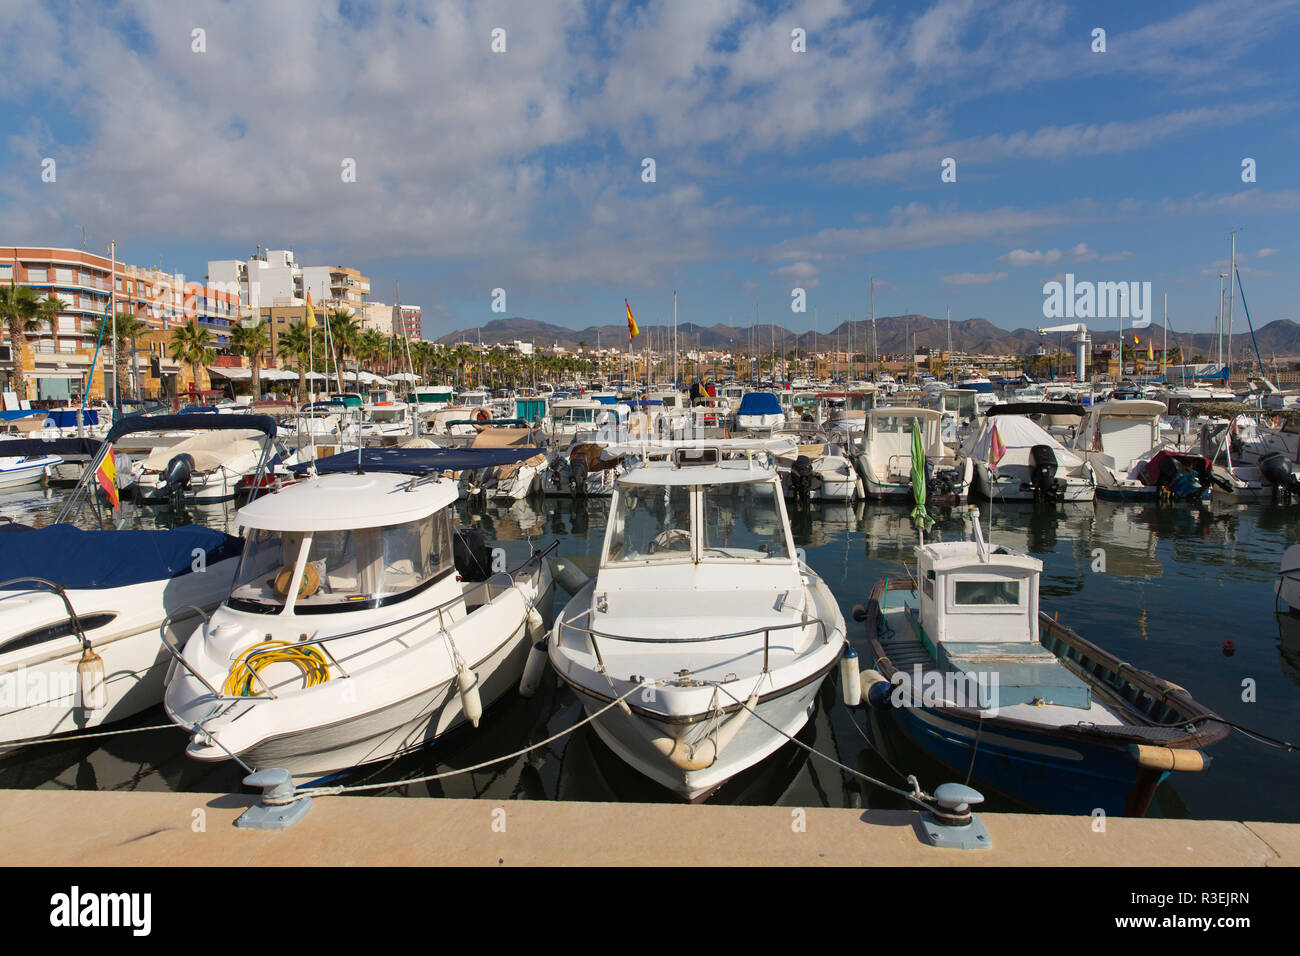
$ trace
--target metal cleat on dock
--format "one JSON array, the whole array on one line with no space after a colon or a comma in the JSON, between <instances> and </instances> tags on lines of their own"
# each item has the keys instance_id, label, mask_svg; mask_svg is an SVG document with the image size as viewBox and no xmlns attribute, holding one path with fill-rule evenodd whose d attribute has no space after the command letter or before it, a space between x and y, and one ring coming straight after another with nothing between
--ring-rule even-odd
<instances>
[{"instance_id":1,"label":"metal cleat on dock","mask_svg":"<svg viewBox=\"0 0 1300 956\"><path fill-rule=\"evenodd\" d=\"M943 848L966 849L987 849L992 847L991 839L981 821L971 813L970 806L982 803L984 799L983 795L971 787L955 783L944 783L936 789L934 798L940 808L922 812L922 824L926 837L931 845Z\"/></svg>"},{"instance_id":2,"label":"metal cleat on dock","mask_svg":"<svg viewBox=\"0 0 1300 956\"><path fill-rule=\"evenodd\" d=\"M243 783L248 786L262 788L261 802L248 809L235 820L235 827L263 830L283 829L303 818L311 807L311 797L296 797L290 773L283 769L268 769L255 772L244 778Z\"/></svg>"}]
</instances>

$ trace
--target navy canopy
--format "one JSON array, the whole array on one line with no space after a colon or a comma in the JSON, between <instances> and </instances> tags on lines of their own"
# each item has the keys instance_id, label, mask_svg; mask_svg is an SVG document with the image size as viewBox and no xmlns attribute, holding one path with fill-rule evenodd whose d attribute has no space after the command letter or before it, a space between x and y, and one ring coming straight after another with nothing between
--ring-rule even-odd
<instances>
[{"instance_id":1,"label":"navy canopy","mask_svg":"<svg viewBox=\"0 0 1300 956\"><path fill-rule=\"evenodd\" d=\"M996 405L986 411L986 416L1010 415L1034 415L1038 414L1059 415L1076 415L1082 417L1086 412L1082 405L1074 403L1060 402L1013 402Z\"/></svg>"},{"instance_id":2,"label":"navy canopy","mask_svg":"<svg viewBox=\"0 0 1300 956\"><path fill-rule=\"evenodd\" d=\"M360 462L362 472L390 472L423 476L448 471L456 472L487 467L514 464L543 453L541 448L527 447L523 448L362 448ZM318 474L341 473L356 473L359 455L353 451L326 457L313 462ZM296 473L301 474L309 470L313 463L303 463L290 468Z\"/></svg>"},{"instance_id":3,"label":"navy canopy","mask_svg":"<svg viewBox=\"0 0 1300 956\"><path fill-rule=\"evenodd\" d=\"M101 443L98 439L69 437L53 439L11 439L0 442L0 456L23 457L41 455L52 455L64 457L75 457L79 456L92 457L98 452Z\"/></svg>"},{"instance_id":4,"label":"navy canopy","mask_svg":"<svg viewBox=\"0 0 1300 956\"><path fill-rule=\"evenodd\" d=\"M751 392L744 395L737 414L747 416L778 415L782 414L779 402L776 396L769 392Z\"/></svg>"},{"instance_id":5,"label":"navy canopy","mask_svg":"<svg viewBox=\"0 0 1300 956\"><path fill-rule=\"evenodd\" d=\"M195 413L190 414L131 416L116 423L104 439L111 444L123 435L137 432L205 430L257 430L274 438L278 427L273 418L267 415Z\"/></svg>"},{"instance_id":6,"label":"navy canopy","mask_svg":"<svg viewBox=\"0 0 1300 956\"><path fill-rule=\"evenodd\" d=\"M243 540L196 524L168 530L83 530L63 523L37 528L15 524L0 524L0 583L23 577L40 577L72 589L106 589L177 577L192 572L197 551L204 553L207 565L240 554ZM27 590L35 587L31 582L8 585L6 590Z\"/></svg>"}]
</instances>

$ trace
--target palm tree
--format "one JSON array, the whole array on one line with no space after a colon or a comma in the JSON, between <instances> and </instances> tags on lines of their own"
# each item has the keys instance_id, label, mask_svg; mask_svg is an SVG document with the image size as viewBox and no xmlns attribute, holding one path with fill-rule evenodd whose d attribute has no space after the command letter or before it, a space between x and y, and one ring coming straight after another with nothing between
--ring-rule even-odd
<instances>
[{"instance_id":1,"label":"palm tree","mask_svg":"<svg viewBox=\"0 0 1300 956\"><path fill-rule=\"evenodd\" d=\"M40 312L40 300L36 292L28 286L17 286L12 279L9 287L0 287L0 317L7 325L12 354L11 387L22 401L27 398L22 356L25 343L25 332Z\"/></svg>"},{"instance_id":2,"label":"palm tree","mask_svg":"<svg viewBox=\"0 0 1300 956\"><path fill-rule=\"evenodd\" d=\"M298 372L298 397L301 402L305 393L306 369L312 358L311 353L314 337L304 323L295 323L288 326L278 337L276 352L279 359L293 362Z\"/></svg>"},{"instance_id":3,"label":"palm tree","mask_svg":"<svg viewBox=\"0 0 1300 956\"><path fill-rule=\"evenodd\" d=\"M339 390L343 391L342 371L344 358L350 354L355 354L355 347L360 331L357 321L353 313L345 309L335 309L328 312L327 317L329 332L333 345L335 364Z\"/></svg>"},{"instance_id":4,"label":"palm tree","mask_svg":"<svg viewBox=\"0 0 1300 956\"><path fill-rule=\"evenodd\" d=\"M389 343L388 337L376 329L366 329L357 336L355 347L358 361L366 361L370 371L374 372L376 363L388 355Z\"/></svg>"},{"instance_id":5,"label":"palm tree","mask_svg":"<svg viewBox=\"0 0 1300 956\"><path fill-rule=\"evenodd\" d=\"M170 347L170 354L175 360L189 364L192 372L194 390L198 392L198 369L200 364L211 361L215 353L211 346L211 334L207 328L199 327L192 318L187 324L175 329Z\"/></svg>"},{"instance_id":6,"label":"palm tree","mask_svg":"<svg viewBox=\"0 0 1300 956\"><path fill-rule=\"evenodd\" d=\"M128 374L128 361L137 336L149 328L144 322L129 313L119 312L116 316L115 324L112 320L99 319L88 333L98 342L104 342L108 348L112 349L113 336L115 332L117 344L115 370L116 393L120 396L123 390L121 383L130 381Z\"/></svg>"},{"instance_id":7,"label":"palm tree","mask_svg":"<svg viewBox=\"0 0 1300 956\"><path fill-rule=\"evenodd\" d=\"M260 398L260 360L262 353L270 346L270 335L266 325L258 318L256 323L247 325L241 322L232 329L228 347L232 353L249 357L252 379L252 393L254 399Z\"/></svg>"},{"instance_id":8,"label":"palm tree","mask_svg":"<svg viewBox=\"0 0 1300 956\"><path fill-rule=\"evenodd\" d=\"M42 325L48 328L52 338L57 342L58 321L61 313L68 307L58 296L51 294L41 301L38 306L38 314L34 321L37 331ZM57 351L57 344L54 349Z\"/></svg>"}]
</instances>

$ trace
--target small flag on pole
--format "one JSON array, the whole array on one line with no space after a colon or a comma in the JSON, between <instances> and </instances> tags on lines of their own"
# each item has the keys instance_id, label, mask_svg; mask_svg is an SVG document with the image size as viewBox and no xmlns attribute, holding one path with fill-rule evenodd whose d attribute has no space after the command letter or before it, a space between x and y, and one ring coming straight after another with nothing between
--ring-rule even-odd
<instances>
[{"instance_id":1,"label":"small flag on pole","mask_svg":"<svg viewBox=\"0 0 1300 956\"><path fill-rule=\"evenodd\" d=\"M306 297L305 323L309 329L315 328L317 324L311 301L310 291L308 291Z\"/></svg>"},{"instance_id":2,"label":"small flag on pole","mask_svg":"<svg viewBox=\"0 0 1300 956\"><path fill-rule=\"evenodd\" d=\"M625 298L625 304L627 317L629 337L629 342L639 334L639 328L634 318L627 300Z\"/></svg>"},{"instance_id":3,"label":"small flag on pole","mask_svg":"<svg viewBox=\"0 0 1300 956\"><path fill-rule=\"evenodd\" d=\"M1001 438L996 423L993 427L989 451L989 463L990 467L995 468L1001 459L1006 453L1006 448Z\"/></svg>"},{"instance_id":4,"label":"small flag on pole","mask_svg":"<svg viewBox=\"0 0 1300 956\"><path fill-rule=\"evenodd\" d=\"M113 447L110 445L95 475L96 479L105 492L115 511L120 509L120 500L117 485L117 478L113 454Z\"/></svg>"},{"instance_id":5,"label":"small flag on pole","mask_svg":"<svg viewBox=\"0 0 1300 956\"><path fill-rule=\"evenodd\" d=\"M1154 361L1153 340L1148 340L1148 354L1147 356L1149 361Z\"/></svg>"}]
</instances>

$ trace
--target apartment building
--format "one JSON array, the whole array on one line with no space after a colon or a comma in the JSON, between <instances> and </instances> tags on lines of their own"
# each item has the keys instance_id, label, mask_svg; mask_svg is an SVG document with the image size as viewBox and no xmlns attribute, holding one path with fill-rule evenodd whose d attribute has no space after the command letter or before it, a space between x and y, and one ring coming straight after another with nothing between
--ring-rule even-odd
<instances>
[{"instance_id":1,"label":"apartment building","mask_svg":"<svg viewBox=\"0 0 1300 956\"><path fill-rule=\"evenodd\" d=\"M52 295L65 303L52 329L47 326L27 335L22 345L30 400L44 401L66 400L84 390L95 345L91 332L99 320L111 311L133 315L152 329L167 330L193 319L211 332L215 346L223 347L228 340L230 326L237 320L239 305L236 295L198 282L187 282L184 275L113 260L106 256L68 248L0 246L0 282L31 286L42 299ZM0 331L0 341L9 346L7 328ZM0 376L7 378L6 363L0 363Z\"/></svg>"}]
</instances>

